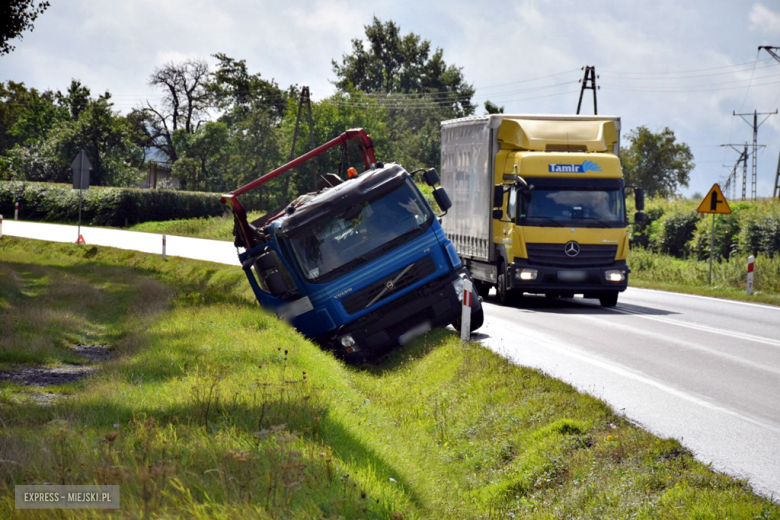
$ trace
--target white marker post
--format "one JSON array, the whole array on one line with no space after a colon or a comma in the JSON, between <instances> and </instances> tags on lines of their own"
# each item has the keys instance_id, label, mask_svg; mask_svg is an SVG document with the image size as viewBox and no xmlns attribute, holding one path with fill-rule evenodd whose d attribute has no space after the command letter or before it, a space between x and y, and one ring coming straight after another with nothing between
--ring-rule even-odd
<instances>
[{"instance_id":1,"label":"white marker post","mask_svg":"<svg viewBox=\"0 0 780 520\"><path fill-rule=\"evenodd\" d=\"M754 275L754 266L755 258L751 255L748 259L747 281L746 290L747 295L753 295Z\"/></svg>"},{"instance_id":2,"label":"white marker post","mask_svg":"<svg viewBox=\"0 0 780 520\"><path fill-rule=\"evenodd\" d=\"M163 260L167 260L166 249L166 235L162 235L162 256Z\"/></svg>"},{"instance_id":3,"label":"white marker post","mask_svg":"<svg viewBox=\"0 0 780 520\"><path fill-rule=\"evenodd\" d=\"M3 217L1 213L0 216L0 237L1 239L3 235L2 231Z\"/></svg>"},{"instance_id":4,"label":"white marker post","mask_svg":"<svg viewBox=\"0 0 780 520\"><path fill-rule=\"evenodd\" d=\"M14 220L18 220L19 209L19 205L18 201L15 201L14 216Z\"/></svg>"},{"instance_id":5,"label":"white marker post","mask_svg":"<svg viewBox=\"0 0 780 520\"><path fill-rule=\"evenodd\" d=\"M461 327L461 341L465 342L470 339L471 310L473 302L473 285L471 281L465 278L463 287L462 304Z\"/></svg>"}]
</instances>

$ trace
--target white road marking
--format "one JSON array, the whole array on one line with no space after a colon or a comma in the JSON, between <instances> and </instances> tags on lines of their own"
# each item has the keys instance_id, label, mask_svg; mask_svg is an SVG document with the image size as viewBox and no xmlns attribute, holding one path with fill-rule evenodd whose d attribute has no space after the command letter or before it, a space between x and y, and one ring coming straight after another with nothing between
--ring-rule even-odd
<instances>
[{"instance_id":1,"label":"white road marking","mask_svg":"<svg viewBox=\"0 0 780 520\"><path fill-rule=\"evenodd\" d=\"M780 427L745 415L734 410L718 405L665 384L643 373L604 359L591 353L587 353L576 347L541 336L533 330L518 326L510 322L498 319L503 322L501 327L515 329L518 333L515 337L532 338L536 343L554 351L559 354L563 354L606 370L622 377L646 384L671 395L711 410L728 415L779 434ZM493 346L493 350L511 359L511 350ZM494 320L489 318L488 322Z\"/></svg>"},{"instance_id":2,"label":"white road marking","mask_svg":"<svg viewBox=\"0 0 780 520\"><path fill-rule=\"evenodd\" d=\"M667 335L661 336L654 332L641 330L631 326L606 319L599 319L604 317L604 315L583 314L579 315L569 315L577 319L589 320L594 319L599 320L600 326L603 325L623 330L631 334L639 335L656 339L661 340L666 343L672 343L684 349L702 352L759 370L769 372L774 374L780 376L780 369L777 369L764 363L757 362L714 349L702 345L698 345L687 340L682 340Z\"/></svg>"},{"instance_id":3,"label":"white road marking","mask_svg":"<svg viewBox=\"0 0 780 520\"><path fill-rule=\"evenodd\" d=\"M682 322L680 321L661 317L638 311L620 308L610 308L600 307L613 312L641 317L647 319L709 333L721 335L765 344L773 347L780 348L780 341L768 338L711 327L703 325ZM595 305L574 300L577 303L592 307L597 307Z\"/></svg>"},{"instance_id":4,"label":"white road marking","mask_svg":"<svg viewBox=\"0 0 780 520\"><path fill-rule=\"evenodd\" d=\"M682 296L690 298L697 298L722 303L726 303L756 307L767 310L780 311L780 306L747 302L736 300L713 297L666 291L655 289L640 288L631 286L629 287L631 291L644 291L662 293L667 295Z\"/></svg>"}]
</instances>

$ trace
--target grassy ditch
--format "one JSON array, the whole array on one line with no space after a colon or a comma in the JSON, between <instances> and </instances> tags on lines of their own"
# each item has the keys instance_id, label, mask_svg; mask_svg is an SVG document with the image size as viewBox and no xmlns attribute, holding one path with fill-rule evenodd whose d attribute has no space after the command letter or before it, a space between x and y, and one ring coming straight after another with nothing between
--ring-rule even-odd
<instances>
[{"instance_id":1,"label":"grassy ditch","mask_svg":"<svg viewBox=\"0 0 780 520\"><path fill-rule=\"evenodd\" d=\"M103 248L84 248L4 237L0 242L2 281L0 316L4 332L1 352L5 370L17 362L58 363L71 360L73 342L94 341L110 343L112 354L91 377L57 388L65 397L41 407L30 394L41 389L0 382L0 518L14 515L13 485L24 483L121 484L122 517L351 518L645 517L780 518L780 507L754 495L745 483L714 473L674 441L657 438L616 416L605 404L539 372L515 366L476 344L461 346L454 332L435 331L366 370L347 367L256 307L238 269L206 263ZM61 517L61 511L38 510L24 516ZM55 327L59 313L66 313L73 328ZM30 341L40 344L35 357L22 354ZM65 305L85 300L95 304Z\"/></svg>"}]
</instances>

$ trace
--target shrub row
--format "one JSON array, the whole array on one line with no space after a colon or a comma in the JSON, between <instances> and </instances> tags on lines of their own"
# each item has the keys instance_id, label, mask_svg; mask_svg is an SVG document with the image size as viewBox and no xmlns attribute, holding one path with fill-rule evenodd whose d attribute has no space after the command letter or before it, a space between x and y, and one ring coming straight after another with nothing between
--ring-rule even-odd
<instances>
[{"instance_id":1,"label":"shrub row","mask_svg":"<svg viewBox=\"0 0 780 520\"><path fill-rule=\"evenodd\" d=\"M647 220L643 223L633 223L631 236L632 246L638 246L679 258L708 259L711 233L711 216L697 213L698 200L681 199L677 200L653 199L648 202L646 210ZM771 257L780 252L780 199L765 199L753 202L731 202L732 215L717 215L714 248L715 257L727 259L734 255L762 254Z\"/></svg>"},{"instance_id":2,"label":"shrub row","mask_svg":"<svg viewBox=\"0 0 780 520\"><path fill-rule=\"evenodd\" d=\"M148 221L161 221L222 215L224 211L219 194L165 190L147 190L131 188L93 188L83 191L82 221L88 224L121 227ZM54 222L72 222L78 220L79 204L79 191L65 184L20 182L0 182L0 213L7 218L13 215L15 201L20 203L20 217L24 220L34 220Z\"/></svg>"}]
</instances>

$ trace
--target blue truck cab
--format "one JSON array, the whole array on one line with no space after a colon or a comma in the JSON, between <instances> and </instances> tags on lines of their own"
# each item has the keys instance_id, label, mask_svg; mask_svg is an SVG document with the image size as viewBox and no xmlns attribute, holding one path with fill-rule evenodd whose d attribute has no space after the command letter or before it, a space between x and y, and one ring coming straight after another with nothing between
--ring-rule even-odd
<instances>
[{"instance_id":1,"label":"blue truck cab","mask_svg":"<svg viewBox=\"0 0 780 520\"><path fill-rule=\"evenodd\" d=\"M436 215L406 170L396 164L387 164L366 171L352 179L309 196L297 206L288 206L284 215L265 225L266 241L246 251L239 256L250 284L260 304L287 319L303 334L353 360L373 357L432 328L455 324L461 319L463 282L469 275L450 240L445 235ZM482 323L481 303L477 300L472 311L473 330Z\"/></svg>"}]
</instances>

